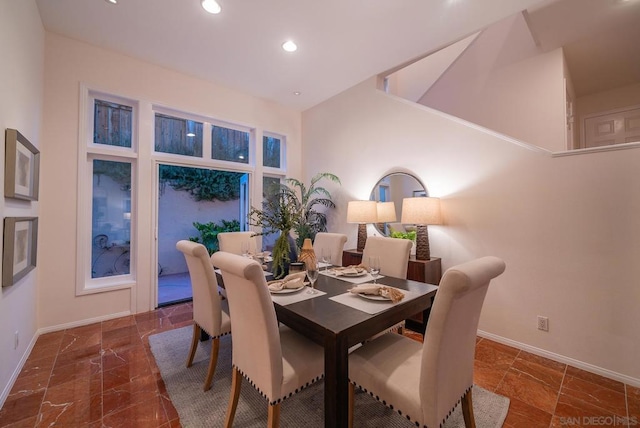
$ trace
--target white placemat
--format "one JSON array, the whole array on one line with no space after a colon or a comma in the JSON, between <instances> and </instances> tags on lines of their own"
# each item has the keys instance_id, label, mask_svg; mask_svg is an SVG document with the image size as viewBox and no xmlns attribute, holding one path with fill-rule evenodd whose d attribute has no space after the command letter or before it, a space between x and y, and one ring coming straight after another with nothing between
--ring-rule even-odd
<instances>
[{"instance_id":1,"label":"white placemat","mask_svg":"<svg viewBox=\"0 0 640 428\"><path fill-rule=\"evenodd\" d=\"M391 307L395 305L392 301L382 301L366 299L356 294L349 292L329 298L331 300L346 305L369 314L375 314ZM420 293L406 290L398 290L402 291L405 295L404 299L400 303L414 299L420 296Z\"/></svg>"},{"instance_id":2,"label":"white placemat","mask_svg":"<svg viewBox=\"0 0 640 428\"><path fill-rule=\"evenodd\" d=\"M306 287L301 290L293 293L283 294L271 294L272 300L276 303L280 305L286 305L310 299L321 296L326 294L324 291L316 290L318 292L313 294L307 293L310 287Z\"/></svg>"},{"instance_id":3,"label":"white placemat","mask_svg":"<svg viewBox=\"0 0 640 428\"><path fill-rule=\"evenodd\" d=\"M347 282L355 284L359 284L373 281L373 277L368 273L364 275L355 277L350 277L342 275L336 275L331 273L331 269L327 270L320 271L321 274ZM385 277L380 274L377 278L378 280Z\"/></svg>"}]
</instances>

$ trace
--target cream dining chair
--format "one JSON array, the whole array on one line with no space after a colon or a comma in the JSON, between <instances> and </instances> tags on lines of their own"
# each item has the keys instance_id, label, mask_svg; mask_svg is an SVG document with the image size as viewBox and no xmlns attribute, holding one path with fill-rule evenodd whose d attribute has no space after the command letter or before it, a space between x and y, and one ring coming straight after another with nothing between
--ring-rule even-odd
<instances>
[{"instance_id":1,"label":"cream dining chair","mask_svg":"<svg viewBox=\"0 0 640 428\"><path fill-rule=\"evenodd\" d=\"M222 232L217 235L219 244L219 250L235 254L242 255L242 246L243 242L248 242L248 248L250 252L254 253L256 252L257 244L255 236L255 232L248 231L236 232Z\"/></svg>"},{"instance_id":2,"label":"cream dining chair","mask_svg":"<svg viewBox=\"0 0 640 428\"><path fill-rule=\"evenodd\" d=\"M285 326L279 326L274 307L261 266L257 262L247 258L224 252L217 252L212 257L213 263L221 269L228 297L232 322L234 326L232 346L232 363L233 367L231 392L224 427L232 426L239 398L242 376L246 378L261 394L268 401L268 428L279 427L280 403L284 400L323 377L324 369L324 352L323 348Z\"/></svg>"},{"instance_id":3,"label":"cream dining chair","mask_svg":"<svg viewBox=\"0 0 640 428\"><path fill-rule=\"evenodd\" d=\"M388 276L406 279L407 275L409 258L412 245L412 240L376 236L372 236L367 239L363 252L362 263L368 266L370 257L378 256L380 267L380 275ZM386 330L373 336L370 340L377 338L380 334L392 331L402 333L406 322L402 321Z\"/></svg>"},{"instance_id":4,"label":"cream dining chair","mask_svg":"<svg viewBox=\"0 0 640 428\"><path fill-rule=\"evenodd\" d=\"M368 266L370 257L375 256L379 257L380 263L380 274L382 275L406 279L407 275L408 265L412 244L412 240L385 237L375 236L368 237L363 252L362 263Z\"/></svg>"},{"instance_id":5,"label":"cream dining chair","mask_svg":"<svg viewBox=\"0 0 640 428\"><path fill-rule=\"evenodd\" d=\"M475 427L472 403L473 369L477 327L484 299L491 280L505 271L505 262L495 257L484 257L449 268L442 278L428 322L423 344L399 335L387 334L365 344L350 354L349 361L350 390L349 397L350 415L349 426L353 426L353 409L354 385L359 387L418 426L431 428L441 426L460 400L466 428Z\"/></svg>"},{"instance_id":6,"label":"cream dining chair","mask_svg":"<svg viewBox=\"0 0 640 428\"><path fill-rule=\"evenodd\" d=\"M315 252L317 260L321 261L322 259L323 250L327 250L330 251L331 257L331 264L335 266L342 266L342 255L345 244L347 240L347 236L343 234L324 232L318 232L315 237L313 244L313 248Z\"/></svg>"},{"instance_id":7,"label":"cream dining chair","mask_svg":"<svg viewBox=\"0 0 640 428\"><path fill-rule=\"evenodd\" d=\"M212 264L206 248L201 244L185 240L177 241L176 248L183 253L188 267L193 293L193 336L186 366L191 367L202 329L211 337L211 354L204 386L205 391L210 389L216 366L221 337L231 332L231 324L227 302L221 300L218 290L218 285Z\"/></svg>"}]
</instances>

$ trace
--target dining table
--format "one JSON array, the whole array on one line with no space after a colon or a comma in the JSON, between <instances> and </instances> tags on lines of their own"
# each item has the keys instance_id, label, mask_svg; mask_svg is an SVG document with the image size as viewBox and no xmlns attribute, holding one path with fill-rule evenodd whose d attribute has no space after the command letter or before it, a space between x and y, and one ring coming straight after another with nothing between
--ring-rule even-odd
<instances>
[{"instance_id":1,"label":"dining table","mask_svg":"<svg viewBox=\"0 0 640 428\"><path fill-rule=\"evenodd\" d=\"M319 275L314 286L324 294L292 303L274 298L274 305L278 320L282 323L323 347L325 372L324 379L324 415L325 427L340 428L348 426L348 387L349 381L348 356L350 348L363 342L380 332L384 331L415 314L422 311L424 319L428 319L428 313L438 286L410 280L385 276L378 279L378 284L391 286L404 291L407 298L395 303L387 301L372 301L368 308L373 306L377 313L370 313L340 302L348 303L349 299L365 297L348 292L356 284L326 271ZM307 293L304 289L297 293ZM377 310L374 305L381 305Z\"/></svg>"}]
</instances>

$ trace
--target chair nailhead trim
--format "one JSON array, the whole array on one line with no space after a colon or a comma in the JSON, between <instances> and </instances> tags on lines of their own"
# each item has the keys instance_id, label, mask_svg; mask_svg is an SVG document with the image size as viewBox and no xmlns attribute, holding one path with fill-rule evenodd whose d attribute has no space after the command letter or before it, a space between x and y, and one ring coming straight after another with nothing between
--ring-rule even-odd
<instances>
[{"instance_id":1,"label":"chair nailhead trim","mask_svg":"<svg viewBox=\"0 0 640 428\"><path fill-rule=\"evenodd\" d=\"M394 411L394 407L392 404L388 404L385 400L380 400L378 396L375 395L362 386L351 380L350 383L359 388L384 405ZM456 406L461 403L462 398L461 396L450 410L447 415L442 421L438 427L442 428L445 422L455 409ZM405 415L406 419L414 423L416 427L420 427L420 423L411 419L410 415ZM472 389L472 385L465 390L464 396ZM398 414L402 416L403 414L401 410L395 409ZM423 425L423 428L430 428L425 425Z\"/></svg>"},{"instance_id":2,"label":"chair nailhead trim","mask_svg":"<svg viewBox=\"0 0 640 428\"><path fill-rule=\"evenodd\" d=\"M268 400L269 405L273 405L278 404L288 398L292 396L296 393L320 380L324 378L324 374L312 379L304 385L300 387L293 392L290 393L284 397L279 398L274 401L269 401L269 397L265 393L259 389L253 381L241 370L235 365L232 365L233 368L237 369L240 373L260 394L264 398Z\"/></svg>"}]
</instances>

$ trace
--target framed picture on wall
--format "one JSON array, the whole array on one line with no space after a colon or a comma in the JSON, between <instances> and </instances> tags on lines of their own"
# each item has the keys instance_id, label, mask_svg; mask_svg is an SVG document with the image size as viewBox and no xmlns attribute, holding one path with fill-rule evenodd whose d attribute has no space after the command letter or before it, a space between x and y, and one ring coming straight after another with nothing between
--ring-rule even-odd
<instances>
[{"instance_id":1,"label":"framed picture on wall","mask_svg":"<svg viewBox=\"0 0 640 428\"><path fill-rule=\"evenodd\" d=\"M4 238L3 253L2 284L3 288L14 284L36 267L37 241L38 217L8 217L4 219Z\"/></svg>"},{"instance_id":2,"label":"framed picture on wall","mask_svg":"<svg viewBox=\"0 0 640 428\"><path fill-rule=\"evenodd\" d=\"M40 154L36 147L31 144L21 133L14 129L7 128L5 135L6 139L5 160L5 197L27 200L38 200L39 182L39 166Z\"/></svg>"}]
</instances>

